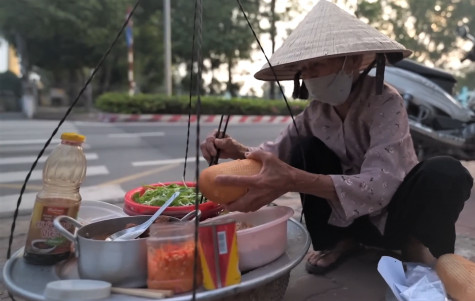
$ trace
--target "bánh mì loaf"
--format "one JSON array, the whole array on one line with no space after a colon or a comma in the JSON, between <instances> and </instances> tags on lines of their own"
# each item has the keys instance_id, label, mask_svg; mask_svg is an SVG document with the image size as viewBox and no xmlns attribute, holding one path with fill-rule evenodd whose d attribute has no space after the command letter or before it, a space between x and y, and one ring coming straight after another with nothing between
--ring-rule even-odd
<instances>
[{"instance_id":1,"label":"b\u00e1nh m\u00ec loaf","mask_svg":"<svg viewBox=\"0 0 475 301\"><path fill-rule=\"evenodd\" d=\"M199 177L199 188L202 194L208 199L216 203L222 204L226 204L236 200L242 196L247 192L248 188L243 186L231 185L224 185L215 183L216 176L221 175L230 175L251 176L259 173L262 166L262 163L258 161L250 159L243 159L241 160L235 160L222 163L208 167L202 171Z\"/></svg>"},{"instance_id":2,"label":"b\u00e1nh m\u00ec loaf","mask_svg":"<svg viewBox=\"0 0 475 301\"><path fill-rule=\"evenodd\" d=\"M438 258L435 268L437 273L443 284L448 294L457 301L471 301L475 300L475 263L459 255L453 254L444 254Z\"/></svg>"}]
</instances>

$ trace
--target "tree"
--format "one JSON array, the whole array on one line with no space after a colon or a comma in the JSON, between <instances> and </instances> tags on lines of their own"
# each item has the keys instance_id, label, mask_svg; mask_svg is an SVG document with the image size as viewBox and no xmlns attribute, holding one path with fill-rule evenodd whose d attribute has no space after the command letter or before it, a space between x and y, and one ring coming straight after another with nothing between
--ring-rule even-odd
<instances>
[{"instance_id":1,"label":"tree","mask_svg":"<svg viewBox=\"0 0 475 301\"><path fill-rule=\"evenodd\" d=\"M408 0L404 1L396 0L386 0L370 2L363 0L358 0L358 6L355 14L362 19L414 51L412 59L422 62L427 62L443 68L448 67L450 55L459 55L462 59L457 43L458 39L455 32L457 25L466 24L471 28L475 28L475 0Z\"/></svg>"},{"instance_id":2,"label":"tree","mask_svg":"<svg viewBox=\"0 0 475 301\"><path fill-rule=\"evenodd\" d=\"M15 1L0 1L0 30L9 42L15 45L20 52L26 74L34 67L42 69L42 74L49 74L49 81L53 87L63 87L69 91L70 98L74 97L95 65L106 51L124 21L127 8L134 4L135 0L83 0L79 1L59 0L38 1L34 0L19 0ZM205 71L213 75L212 83L206 91L210 93L222 93L224 89L235 95L240 85L234 82L232 76L237 60L249 58L254 45L254 38L238 6L236 1L207 0L203 2L203 36L202 51L205 62ZM152 0L143 0L133 16L135 79L142 92L159 92L163 86L163 30L162 1ZM172 2L172 50L176 71L180 65L190 64L192 56L193 17L195 1L187 0L177 0ZM100 93L110 90L127 90L127 51L124 38L122 36L109 55L94 81L95 92ZM260 33L259 21L267 16L259 0L241 0L254 30ZM227 79L218 78L214 71L226 68L228 75ZM188 90L188 84L184 84L184 90ZM176 72L177 77L184 76Z\"/></svg>"},{"instance_id":3,"label":"tree","mask_svg":"<svg viewBox=\"0 0 475 301\"><path fill-rule=\"evenodd\" d=\"M269 9L261 10L261 11L267 18L269 21L269 28L263 28L263 32L268 32L270 36L271 44L271 51L272 55L275 51L276 45L277 31L276 29L278 22L280 26L285 26L283 22L288 21L292 18L292 13L303 13L300 9L298 0L293 0L285 1L285 8L284 13L278 13L276 10L276 4L277 0L272 0L268 3ZM276 99L275 90L276 86L274 81L269 82L269 99ZM265 11L270 12L266 15ZM264 3L264 8L266 5Z\"/></svg>"},{"instance_id":4,"label":"tree","mask_svg":"<svg viewBox=\"0 0 475 301\"><path fill-rule=\"evenodd\" d=\"M203 1L203 12L202 57L205 62L203 72L216 70L224 66L228 74L226 89L232 95L236 95L239 87L232 79L233 69L238 59L249 58L252 50L252 46L254 38L243 15L240 11L236 1L207 0L209 1ZM172 2L172 34L173 40L172 51L175 64L185 63L188 67L188 71L192 56L191 49L193 38L194 1L184 0ZM258 0L244 0L242 3L250 22L255 29L259 32L259 23L261 16L259 9L260 5ZM220 93L221 88L217 85L213 75L211 82L215 84L204 91L215 93ZM189 85L186 78L183 82L185 86Z\"/></svg>"},{"instance_id":5,"label":"tree","mask_svg":"<svg viewBox=\"0 0 475 301\"><path fill-rule=\"evenodd\" d=\"M62 87L69 91L70 98L76 95L85 78L105 51L124 19L126 5L132 1L127 0L107 1L84 0L80 1L51 0L46 2L30 0L20 0L16 1L0 1L0 26L2 33L10 43L16 45L24 63L24 73L28 74L33 66L48 70L51 75L52 85ZM113 62L120 49L115 48L111 54L109 62Z\"/></svg>"}]
</instances>

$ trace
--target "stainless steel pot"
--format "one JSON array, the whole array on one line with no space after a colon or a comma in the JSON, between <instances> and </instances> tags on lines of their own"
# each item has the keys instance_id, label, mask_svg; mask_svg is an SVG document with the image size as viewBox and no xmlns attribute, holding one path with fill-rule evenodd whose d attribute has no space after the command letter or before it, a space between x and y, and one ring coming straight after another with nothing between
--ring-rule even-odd
<instances>
[{"instance_id":1,"label":"stainless steel pot","mask_svg":"<svg viewBox=\"0 0 475 301\"><path fill-rule=\"evenodd\" d=\"M105 237L122 229L129 223L139 224L144 222L151 216L137 216L123 217L100 221L83 226L76 220L68 216L57 216L54 221L54 226L60 233L74 244L76 256L78 259L78 271L81 278L86 279L90 279L101 280L109 282L114 286L123 287L142 287L146 286L147 274L147 259L146 238L142 238L126 241L108 241L92 238ZM176 218L167 216L160 216L157 222L162 223L185 221L194 217L194 211L180 220ZM79 229L73 234L70 232L61 224L68 223Z\"/></svg>"}]
</instances>

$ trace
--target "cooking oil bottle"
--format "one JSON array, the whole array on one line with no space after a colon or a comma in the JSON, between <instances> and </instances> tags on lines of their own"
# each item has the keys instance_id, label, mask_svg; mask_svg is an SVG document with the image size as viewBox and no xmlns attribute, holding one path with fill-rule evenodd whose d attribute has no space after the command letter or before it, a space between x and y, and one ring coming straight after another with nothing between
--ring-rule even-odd
<instances>
[{"instance_id":1,"label":"cooking oil bottle","mask_svg":"<svg viewBox=\"0 0 475 301\"><path fill-rule=\"evenodd\" d=\"M61 143L55 148L46 161L43 170L43 184L42 189L38 192L32 214L24 252L24 257L26 261L33 264L46 265L50 265L67 258L70 253L70 242L65 238L54 228L53 223L56 216L63 215L67 215L77 219L81 197L79 192L80 186L85 176L87 166L82 144L85 140L85 136L75 133L63 133L61 136ZM73 233L73 225L63 225Z\"/></svg>"}]
</instances>

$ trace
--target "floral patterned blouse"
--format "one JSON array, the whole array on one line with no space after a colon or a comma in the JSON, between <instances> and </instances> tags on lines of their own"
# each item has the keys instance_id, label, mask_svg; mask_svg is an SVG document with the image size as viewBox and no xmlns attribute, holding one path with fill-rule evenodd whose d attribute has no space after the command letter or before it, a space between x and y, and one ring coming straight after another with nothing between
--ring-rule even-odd
<instances>
[{"instance_id":1,"label":"floral patterned blouse","mask_svg":"<svg viewBox=\"0 0 475 301\"><path fill-rule=\"evenodd\" d=\"M351 93L352 103L343 122L333 106L313 100L306 109L296 117L295 121L301 137L314 136L319 138L339 157L343 173L339 175L331 175L341 206L333 207L329 223L341 227L345 227L351 224L354 219L364 215L369 215L373 224L383 233L387 215L385 208L408 172L417 164L417 160L409 130L408 119L403 100L393 87L385 85L382 95L375 95L375 81L373 77L367 76L360 86ZM290 150L297 135L292 122L279 136L275 141L263 143L259 148L273 153L284 161L289 162Z\"/></svg>"}]
</instances>

